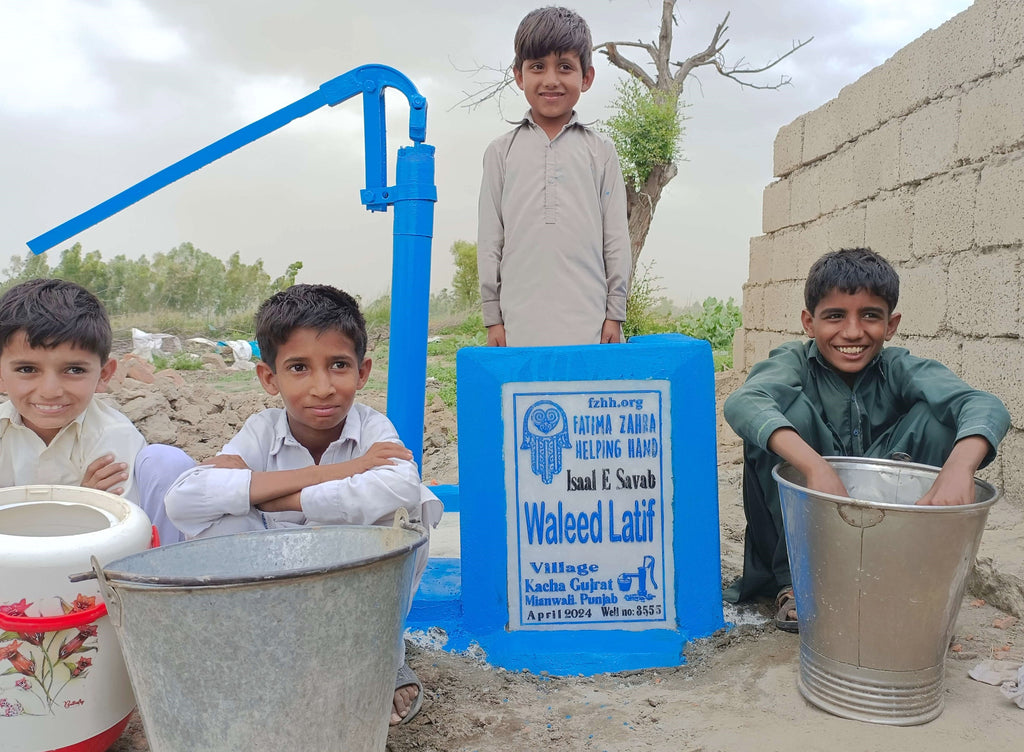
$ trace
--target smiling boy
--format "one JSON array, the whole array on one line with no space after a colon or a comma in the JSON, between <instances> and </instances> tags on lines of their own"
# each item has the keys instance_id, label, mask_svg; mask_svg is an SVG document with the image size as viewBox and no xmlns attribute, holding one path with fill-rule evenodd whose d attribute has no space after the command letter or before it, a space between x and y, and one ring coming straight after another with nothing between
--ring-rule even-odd
<instances>
[{"instance_id":1,"label":"smiling boy","mask_svg":"<svg viewBox=\"0 0 1024 752\"><path fill-rule=\"evenodd\" d=\"M747 524L743 576L726 591L726 600L743 601L758 596L776 597L776 625L789 632L798 629L778 488L770 470L783 459L800 471L811 490L842 496L850 495L824 456L855 456L909 460L941 468L930 490L916 503L932 505L966 504L974 502L974 473L993 459L998 445L1009 427L1009 414L997 397L970 387L939 362L913 356L904 348L882 346L895 335L902 316L896 310L900 278L886 260L868 249L854 247L825 254L808 271L801 322L809 341L785 343L752 368L745 383L725 401L725 418L744 442L743 500Z\"/></svg>"},{"instance_id":2,"label":"smiling boy","mask_svg":"<svg viewBox=\"0 0 1024 752\"><path fill-rule=\"evenodd\" d=\"M110 492L140 505L158 529L162 543L178 542L181 533L166 519L162 498L170 482L194 462L179 448L148 443L128 418L107 402L95 398L96 393L105 390L118 365L110 356L113 332L103 304L83 286L60 279L33 279L10 288L0 299L0 389L11 398L0 406L0 486L46 485L73 485Z\"/></svg>"},{"instance_id":3,"label":"smiling boy","mask_svg":"<svg viewBox=\"0 0 1024 752\"><path fill-rule=\"evenodd\" d=\"M514 129L491 143L484 156L478 220L478 270L488 346L588 344L621 341L632 260L626 213L625 187L615 148L607 137L579 122L574 106L594 81L589 27L581 17L566 8L548 7L532 11L521 22L515 36L514 78L531 108Z\"/></svg>"},{"instance_id":4,"label":"smiling boy","mask_svg":"<svg viewBox=\"0 0 1024 752\"><path fill-rule=\"evenodd\" d=\"M167 493L166 504L168 515L189 538L317 524L390 525L400 506L410 510L410 517L435 526L441 516L441 503L421 484L419 469L387 417L354 399L368 380L373 361L365 356L367 341L365 322L353 297L328 285L295 285L263 302L256 315L256 335L261 355L256 374L267 393L281 396L284 408L270 408L250 417L238 434L214 457L180 476ZM419 681L405 662L400 659L391 723L407 722L417 711L422 700ZM412 593L416 590L427 561L427 545L418 548Z\"/></svg>"}]
</instances>

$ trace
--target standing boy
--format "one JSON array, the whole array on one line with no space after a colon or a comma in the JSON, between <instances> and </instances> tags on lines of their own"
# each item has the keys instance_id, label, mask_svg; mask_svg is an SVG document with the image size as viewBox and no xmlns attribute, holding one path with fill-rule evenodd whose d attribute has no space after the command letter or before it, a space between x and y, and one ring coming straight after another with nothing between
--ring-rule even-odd
<instances>
[{"instance_id":1,"label":"standing boy","mask_svg":"<svg viewBox=\"0 0 1024 752\"><path fill-rule=\"evenodd\" d=\"M579 122L574 107L580 97L593 83L595 72L591 62L591 35L585 20L566 8L548 7L532 11L522 20L515 36L514 77L531 107L515 129L492 142L485 153L479 205L478 242L478 269L488 346L589 344L621 341L631 269L631 248L626 215L625 186L614 145L606 137Z\"/></svg>"},{"instance_id":2,"label":"standing boy","mask_svg":"<svg viewBox=\"0 0 1024 752\"><path fill-rule=\"evenodd\" d=\"M171 481L195 462L178 448L162 445L149 445L128 418L104 401L95 399L96 392L104 391L118 364L109 358L113 333L104 306L91 292L74 283L56 279L36 279L14 286L0 297L0 387L11 399L0 406L0 487L40 484L75 485L114 493L140 505L158 530L162 543L178 542L181 533L166 518L162 498Z\"/></svg>"},{"instance_id":3,"label":"standing boy","mask_svg":"<svg viewBox=\"0 0 1024 752\"><path fill-rule=\"evenodd\" d=\"M219 454L179 477L165 498L168 515L190 539L241 532L322 524L390 525L400 506L410 510L410 516L433 526L440 520L441 503L421 484L419 470L388 418L355 400L356 392L366 384L373 362L365 356L367 338L364 320L353 297L328 285L300 285L278 293L262 303L256 315L256 335L262 357L255 370L262 386L269 394L281 396L285 408L270 408L252 416ZM421 683L400 655L391 724L409 721L422 703ZM427 562L427 545L418 548L413 593Z\"/></svg>"},{"instance_id":4,"label":"standing boy","mask_svg":"<svg viewBox=\"0 0 1024 752\"><path fill-rule=\"evenodd\" d=\"M802 473L810 490L842 496L849 495L825 456L852 456L901 459L942 468L930 489L917 503L928 505L968 504L974 502L974 472L994 459L997 446L1009 428L1010 415L997 397L970 387L939 362L913 356L904 348L882 346L896 333L902 314L895 312L899 291L899 276L886 260L866 248L853 248L827 253L812 265L805 286L805 306L800 319L810 341L785 343L752 368L745 383L725 401L725 418L744 442L743 500L747 524L743 576L726 593L726 600L746 600L759 595L776 596L776 625L782 630L797 631L796 612L778 488L770 472L778 462L785 460Z\"/></svg>"}]
</instances>

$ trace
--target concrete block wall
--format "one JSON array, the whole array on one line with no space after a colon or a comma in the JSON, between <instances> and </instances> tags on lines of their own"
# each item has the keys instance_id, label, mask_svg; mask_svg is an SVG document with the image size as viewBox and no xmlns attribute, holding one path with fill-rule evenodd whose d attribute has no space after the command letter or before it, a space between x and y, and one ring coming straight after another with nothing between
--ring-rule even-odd
<instances>
[{"instance_id":1,"label":"concrete block wall","mask_svg":"<svg viewBox=\"0 0 1024 752\"><path fill-rule=\"evenodd\" d=\"M909 347L914 353L941 360L971 384L999 395L1011 411L1012 425L997 462L985 475L1000 480L1010 502L1024 508L1024 3L1017 0L976 0L975 4L935 30L930 31L845 88L834 99L780 129L774 143L775 180L763 190L763 235L751 239L749 275L743 293L744 327L735 340L735 368L745 372L780 342L801 337L802 283L812 262L827 250L865 245L884 255L900 272L902 324L893 344Z\"/></svg>"}]
</instances>

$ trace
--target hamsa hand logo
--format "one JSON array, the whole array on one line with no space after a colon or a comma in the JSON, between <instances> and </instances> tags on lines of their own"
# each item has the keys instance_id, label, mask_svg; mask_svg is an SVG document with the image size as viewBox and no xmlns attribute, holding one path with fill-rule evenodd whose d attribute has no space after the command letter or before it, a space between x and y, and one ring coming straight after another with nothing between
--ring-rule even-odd
<instances>
[{"instance_id":1,"label":"hamsa hand logo","mask_svg":"<svg viewBox=\"0 0 1024 752\"><path fill-rule=\"evenodd\" d=\"M544 484L550 484L554 477L562 470L562 451L571 447L568 430L566 413L559 405L549 400L539 400L528 408L524 416L522 450L530 449L531 467L534 474L540 476Z\"/></svg>"}]
</instances>

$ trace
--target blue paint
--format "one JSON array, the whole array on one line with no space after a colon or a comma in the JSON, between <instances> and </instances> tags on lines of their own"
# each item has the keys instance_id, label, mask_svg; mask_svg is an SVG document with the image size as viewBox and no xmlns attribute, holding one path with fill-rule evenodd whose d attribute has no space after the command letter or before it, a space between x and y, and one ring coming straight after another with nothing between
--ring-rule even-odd
<instances>
[{"instance_id":1,"label":"blue paint","mask_svg":"<svg viewBox=\"0 0 1024 752\"><path fill-rule=\"evenodd\" d=\"M460 500L459 485L441 484L443 485L431 486L430 490L440 499L444 506L446 512L459 513L461 508Z\"/></svg>"},{"instance_id":2,"label":"blue paint","mask_svg":"<svg viewBox=\"0 0 1024 752\"><path fill-rule=\"evenodd\" d=\"M459 421L461 564L462 579L457 608L453 590L445 591L446 609L458 608L461 618L434 624L418 620L416 603L408 625L412 627L440 626L449 631L448 649L461 650L475 641L484 649L488 662L507 668L559 674L584 674L676 665L685 662L682 652L687 641L712 634L724 625L722 614L718 516L713 363L709 343L675 334L633 338L628 344L550 348L464 348L457 353ZM510 630L509 577L515 580L520 573L509 571L502 385L521 382L668 381L672 452L663 471L672 476L672 522L675 622L637 631L622 629L557 629L546 631ZM553 414L535 422L556 436L558 416ZM636 577L647 576L646 561L637 561ZM627 579L634 594L639 580ZM445 574L454 578L454 567Z\"/></svg>"},{"instance_id":3,"label":"blue paint","mask_svg":"<svg viewBox=\"0 0 1024 752\"><path fill-rule=\"evenodd\" d=\"M388 390L388 415L419 465L422 459L423 409L425 394L427 320L429 299L430 257L436 189L434 182L434 148L425 144L427 103L409 79L394 68L373 64L358 67L321 85L318 90L163 169L109 199L27 242L36 255L70 238L157 191L224 156L324 106L335 106L361 93L363 101L366 187L360 191L360 199L369 211L386 211L388 206L395 205L389 382L394 388ZM409 137L414 145L398 150L395 186L387 186L387 153L384 90L389 87L403 92L410 106Z\"/></svg>"}]
</instances>

